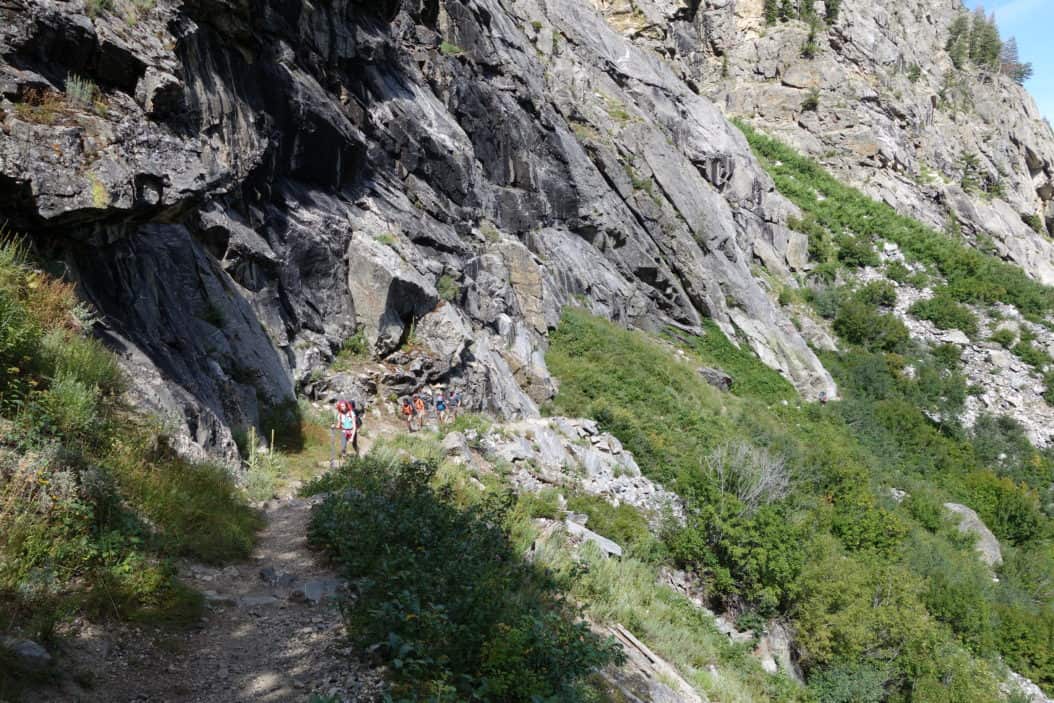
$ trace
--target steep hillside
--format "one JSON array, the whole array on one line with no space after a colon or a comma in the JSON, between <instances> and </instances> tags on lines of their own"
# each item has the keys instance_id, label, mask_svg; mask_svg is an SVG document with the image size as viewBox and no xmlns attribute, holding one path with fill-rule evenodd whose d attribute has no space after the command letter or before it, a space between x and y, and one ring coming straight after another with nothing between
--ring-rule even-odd
<instances>
[{"instance_id":1,"label":"steep hillside","mask_svg":"<svg viewBox=\"0 0 1054 703\"><path fill-rule=\"evenodd\" d=\"M1045 284L1054 281L1049 227L1054 219L1054 134L1028 93L997 66L982 65L949 51L957 20L968 28L974 17L959 0L884 2L850 0L780 3L757 0L708 0L686 9L674 3L632 2L597 3L613 27L664 57L677 71L730 115L745 118L829 166L841 178L905 213L939 229L952 217L973 241L989 241L998 255L1012 260ZM777 11L766 17L767 5Z\"/></svg>"},{"instance_id":2,"label":"steep hillside","mask_svg":"<svg viewBox=\"0 0 1054 703\"><path fill-rule=\"evenodd\" d=\"M590 9L575 2L310 5L292 2L134 4L130 1L64 5L27 1L4 9L3 58L2 212L12 228L29 235L104 316L105 335L126 359L143 402L175 417L190 444L233 453L230 428L245 427L288 403L296 387L359 331L380 357L396 352L412 333L426 351L416 381L462 378L472 403L509 416L530 414L553 393L541 354L562 305L576 298L607 317L653 329L668 322L696 330L705 316L741 338L807 394L835 394L831 379L750 270L757 252L777 271L800 264L805 238L784 227L791 208L774 190L737 131L657 57L611 30Z\"/></svg>"},{"instance_id":3,"label":"steep hillside","mask_svg":"<svg viewBox=\"0 0 1054 703\"><path fill-rule=\"evenodd\" d=\"M318 565L299 539L289 562L347 583L319 678L338 677L330 700L377 693L381 663L394 700L912 701L1047 701L1054 679L1054 134L998 55L993 29L954 0L701 0L326 0L11 0L0 9L0 230L20 241L0 248L0 666L29 653L49 662L0 686L53 685L91 699L110 695L55 671L53 656L23 636L55 645L72 621L195 621L209 607L196 641L214 649L254 615L244 604L285 605L292 582L270 573L265 602L229 563L247 557L259 524L291 510L332 564ZM220 660L248 696L266 659L276 701L331 689L292 676L305 650ZM403 436L400 398L443 386L460 390L471 416ZM343 396L365 402L370 456L338 463L328 404ZM93 653L131 700L167 686L182 670L130 665ZM256 512L251 508L304 479L316 497ZM312 627L307 607L276 617L284 633ZM189 686L202 701L228 695L205 676ZM219 578L231 593L195 594L203 575ZM291 526L263 532L268 555ZM163 649L126 630L128 648ZM179 667L202 661L196 651L180 653Z\"/></svg>"}]
</instances>

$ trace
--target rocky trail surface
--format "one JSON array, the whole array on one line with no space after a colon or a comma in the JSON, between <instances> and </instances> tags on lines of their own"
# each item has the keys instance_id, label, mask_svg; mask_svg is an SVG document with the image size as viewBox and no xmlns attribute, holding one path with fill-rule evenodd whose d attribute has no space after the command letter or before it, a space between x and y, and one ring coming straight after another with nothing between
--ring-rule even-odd
<instances>
[{"instance_id":1,"label":"rocky trail surface","mask_svg":"<svg viewBox=\"0 0 1054 703\"><path fill-rule=\"evenodd\" d=\"M317 499L297 497L295 482L283 494L261 506L265 522L250 560L221 568L190 564L181 569L181 579L206 596L207 612L195 629L174 633L149 627L104 633L87 625L70 646L69 656L79 670L95 672L89 688L71 679L45 700L85 703L210 703L307 701L313 694L340 701L367 701L376 699L382 686L381 674L362 662L344 638L344 627L336 600L344 585L330 566L306 544L311 508ZM376 427L372 437L364 435L360 449L364 454L389 427ZM329 465L325 461L317 470L322 473Z\"/></svg>"},{"instance_id":2,"label":"rocky trail surface","mask_svg":"<svg viewBox=\"0 0 1054 703\"><path fill-rule=\"evenodd\" d=\"M306 533L312 501L288 496L269 503L265 509L267 523L251 561L219 570L191 567L190 582L205 593L209 609L202 628L186 636L174 653L144 651L128 653L136 657L110 669L108 678L96 686L100 695L96 700L139 702L191 701L203 703L241 701L305 701L312 692L355 700L370 700L379 688L379 676L357 663L343 637L344 628L335 600L341 583L307 546ZM126 676L125 668L135 668L135 676Z\"/></svg>"}]
</instances>

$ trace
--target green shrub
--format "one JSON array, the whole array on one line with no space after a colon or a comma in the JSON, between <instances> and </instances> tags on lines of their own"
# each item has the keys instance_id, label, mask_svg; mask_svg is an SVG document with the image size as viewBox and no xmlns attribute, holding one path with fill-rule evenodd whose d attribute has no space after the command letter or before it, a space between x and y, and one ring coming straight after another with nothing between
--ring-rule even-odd
<instances>
[{"instance_id":1,"label":"green shrub","mask_svg":"<svg viewBox=\"0 0 1054 703\"><path fill-rule=\"evenodd\" d=\"M889 281L881 280L876 280L868 283L859 289L856 294L857 298L868 305L884 307L893 307L897 299L896 289Z\"/></svg>"},{"instance_id":2,"label":"green shrub","mask_svg":"<svg viewBox=\"0 0 1054 703\"><path fill-rule=\"evenodd\" d=\"M870 350L895 351L903 349L909 340L909 332L902 322L892 314L879 312L875 307L859 300L848 300L840 306L834 321L834 330L844 339L851 344L862 346Z\"/></svg>"},{"instance_id":3,"label":"green shrub","mask_svg":"<svg viewBox=\"0 0 1054 703\"><path fill-rule=\"evenodd\" d=\"M1022 220L1032 228L1036 233L1043 234L1047 233L1046 227L1043 219L1041 216L1034 213L1026 213L1021 215Z\"/></svg>"},{"instance_id":4,"label":"green shrub","mask_svg":"<svg viewBox=\"0 0 1054 703\"><path fill-rule=\"evenodd\" d=\"M1017 334L1012 330L1008 328L1002 328L997 330L990 336L989 341L996 343L1007 349L1009 349L1013 347L1017 339Z\"/></svg>"},{"instance_id":5,"label":"green shrub","mask_svg":"<svg viewBox=\"0 0 1054 703\"><path fill-rule=\"evenodd\" d=\"M885 268L885 276L889 279L897 283L902 284L906 283L911 275L911 271L900 261L890 261Z\"/></svg>"},{"instance_id":6,"label":"green shrub","mask_svg":"<svg viewBox=\"0 0 1054 703\"><path fill-rule=\"evenodd\" d=\"M102 421L100 414L100 401L98 388L83 383L74 375L67 373L60 373L51 383L48 389L39 396L37 402L39 413L36 419L47 433L59 436L67 436L80 441L88 438Z\"/></svg>"},{"instance_id":7,"label":"green shrub","mask_svg":"<svg viewBox=\"0 0 1054 703\"><path fill-rule=\"evenodd\" d=\"M445 40L440 43L440 52L445 56L455 56L463 53L463 49L456 45Z\"/></svg>"},{"instance_id":8,"label":"green shrub","mask_svg":"<svg viewBox=\"0 0 1054 703\"><path fill-rule=\"evenodd\" d=\"M1012 353L1024 362L1038 371L1042 372L1046 367L1051 365L1054 361L1046 351L1035 345L1032 341L1026 340L1025 335L1022 334L1021 340L1011 348Z\"/></svg>"},{"instance_id":9,"label":"green shrub","mask_svg":"<svg viewBox=\"0 0 1054 703\"><path fill-rule=\"evenodd\" d=\"M889 670L876 663L846 663L818 670L809 678L809 689L819 703L881 703L886 700L886 686L891 677Z\"/></svg>"},{"instance_id":10,"label":"green shrub","mask_svg":"<svg viewBox=\"0 0 1054 703\"><path fill-rule=\"evenodd\" d=\"M832 233L847 233L866 241L873 242L883 239L897 243L908 259L934 267L948 282L950 296L958 302L987 303L999 301L1009 303L1028 316L1038 318L1054 309L1054 290L1031 279L1019 268L969 246L958 237L948 237L910 218L900 215L890 206L880 203L837 181L814 162L801 156L785 145L759 133L741 120L737 125L746 136L759 160L773 178L779 191L814 218L818 225Z\"/></svg>"},{"instance_id":11,"label":"green shrub","mask_svg":"<svg viewBox=\"0 0 1054 703\"><path fill-rule=\"evenodd\" d=\"M555 585L515 556L504 528L509 503L494 499L460 508L445 489L435 490L429 486L436 467L422 463L389 464L368 458L351 461L351 469L339 475L342 489L326 498L312 515L310 540L328 550L359 593L354 606L342 610L353 641L362 648L375 647L388 665L396 698L435 700L435 693L442 690L441 700L526 701L546 699L581 700L583 676L621 656L616 646L593 636L585 624L575 622L575 612L559 597Z\"/></svg>"},{"instance_id":12,"label":"green shrub","mask_svg":"<svg viewBox=\"0 0 1054 703\"><path fill-rule=\"evenodd\" d=\"M454 301L458 296L460 292L460 287L456 282L454 278L448 274L444 274L437 279L436 288L441 299L449 302Z\"/></svg>"},{"instance_id":13,"label":"green shrub","mask_svg":"<svg viewBox=\"0 0 1054 703\"><path fill-rule=\"evenodd\" d=\"M801 663L807 671L816 671L816 679L810 687L815 693L830 696L830 700L845 700L846 686L856 679L868 695L877 695L877 686L884 683L887 699L921 701L998 700L997 683L986 663L971 657L944 634L942 627L929 616L923 603L924 582L902 565L885 562L865 554L850 560L831 544L821 542L819 552L808 560L801 579L802 592L793 612L801 650Z\"/></svg>"},{"instance_id":14,"label":"green shrub","mask_svg":"<svg viewBox=\"0 0 1054 703\"><path fill-rule=\"evenodd\" d=\"M72 73L67 75L66 84L66 94L68 101L72 104L82 107L91 107L98 93L98 87L91 81Z\"/></svg>"},{"instance_id":15,"label":"green shrub","mask_svg":"<svg viewBox=\"0 0 1054 703\"><path fill-rule=\"evenodd\" d=\"M958 329L971 338L976 336L978 329L978 322L975 314L967 308L957 303L944 292L938 292L934 297L916 302L909 309L909 313L917 318L933 322L936 327L943 330L950 329Z\"/></svg>"},{"instance_id":16,"label":"green shrub","mask_svg":"<svg viewBox=\"0 0 1054 703\"><path fill-rule=\"evenodd\" d=\"M845 234L841 234L835 238L837 246L837 260L851 268L875 267L880 264L879 256L869 240L859 237Z\"/></svg>"},{"instance_id":17,"label":"green shrub","mask_svg":"<svg viewBox=\"0 0 1054 703\"><path fill-rule=\"evenodd\" d=\"M989 471L975 471L965 477L963 485L964 502L975 510L997 537L1015 544L1025 543L1037 536L1044 521L1040 509L1038 496L1026 486L1017 484L1011 479L999 476Z\"/></svg>"},{"instance_id":18,"label":"green shrub","mask_svg":"<svg viewBox=\"0 0 1054 703\"><path fill-rule=\"evenodd\" d=\"M540 492L526 492L519 495L517 502L517 509L532 518L558 519L561 514L558 491L554 489L547 489Z\"/></svg>"},{"instance_id":19,"label":"green shrub","mask_svg":"<svg viewBox=\"0 0 1054 703\"><path fill-rule=\"evenodd\" d=\"M840 308L850 295L846 288L830 286L821 288L811 288L806 290L806 299L823 319L832 320L836 317Z\"/></svg>"},{"instance_id":20,"label":"green shrub","mask_svg":"<svg viewBox=\"0 0 1054 703\"><path fill-rule=\"evenodd\" d=\"M939 536L916 532L906 544L905 562L913 573L924 578L925 586L922 597L928 611L937 619L949 625L971 651L981 656L993 653L995 642L995 620L991 605L993 586L991 576L984 565L978 560L972 548L961 552Z\"/></svg>"},{"instance_id":21,"label":"green shrub","mask_svg":"<svg viewBox=\"0 0 1054 703\"><path fill-rule=\"evenodd\" d=\"M623 503L616 507L602 497L585 494L574 494L568 500L568 508L572 511L582 513L588 516L587 526L595 532L611 539L625 547L633 547L649 543L651 539L648 523L644 516L633 506Z\"/></svg>"},{"instance_id":22,"label":"green shrub","mask_svg":"<svg viewBox=\"0 0 1054 703\"><path fill-rule=\"evenodd\" d=\"M947 519L947 515L943 506L943 502L933 491L925 490L917 490L905 498L902 504L913 519L930 532L936 532L943 527Z\"/></svg>"},{"instance_id":23,"label":"green shrub","mask_svg":"<svg viewBox=\"0 0 1054 703\"><path fill-rule=\"evenodd\" d=\"M804 112L814 112L819 109L820 101L820 95L818 89L813 89L808 92L801 105L801 110Z\"/></svg>"}]
</instances>

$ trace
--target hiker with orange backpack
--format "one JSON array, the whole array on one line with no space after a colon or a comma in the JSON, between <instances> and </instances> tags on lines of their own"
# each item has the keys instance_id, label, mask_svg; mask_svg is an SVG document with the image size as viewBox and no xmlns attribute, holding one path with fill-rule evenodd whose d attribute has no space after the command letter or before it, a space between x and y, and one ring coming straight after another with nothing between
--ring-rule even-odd
<instances>
[{"instance_id":1,"label":"hiker with orange backpack","mask_svg":"<svg viewBox=\"0 0 1054 703\"><path fill-rule=\"evenodd\" d=\"M413 422L416 412L413 405L408 397L403 397L401 405L401 411L407 423L408 432L413 432L414 430Z\"/></svg>"},{"instance_id":2,"label":"hiker with orange backpack","mask_svg":"<svg viewBox=\"0 0 1054 703\"><path fill-rule=\"evenodd\" d=\"M420 395L414 395L413 402L415 413L418 419L418 428L423 429L427 410L426 405L423 399Z\"/></svg>"}]
</instances>

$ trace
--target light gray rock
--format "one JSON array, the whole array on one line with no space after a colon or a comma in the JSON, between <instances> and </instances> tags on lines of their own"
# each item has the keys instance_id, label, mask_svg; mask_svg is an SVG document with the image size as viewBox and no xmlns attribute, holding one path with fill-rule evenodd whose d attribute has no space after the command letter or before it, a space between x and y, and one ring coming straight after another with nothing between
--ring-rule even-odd
<instances>
[{"instance_id":1,"label":"light gray rock","mask_svg":"<svg viewBox=\"0 0 1054 703\"><path fill-rule=\"evenodd\" d=\"M594 532L583 525L567 519L564 524L569 534L583 541L595 544L606 556L621 557L623 553L622 547L613 541Z\"/></svg>"},{"instance_id":2,"label":"light gray rock","mask_svg":"<svg viewBox=\"0 0 1054 703\"><path fill-rule=\"evenodd\" d=\"M279 603L279 599L275 596L271 594L248 594L237 598L237 602L240 607L247 609L253 609L265 606L271 606Z\"/></svg>"},{"instance_id":3,"label":"light gray rock","mask_svg":"<svg viewBox=\"0 0 1054 703\"><path fill-rule=\"evenodd\" d=\"M989 567L999 566L1002 562L1002 556L999 541L979 517L976 512L964 505L953 503L944 503L945 509L954 514L959 522L959 531L965 534L972 534L977 540L975 547L981 560Z\"/></svg>"},{"instance_id":4,"label":"light gray rock","mask_svg":"<svg viewBox=\"0 0 1054 703\"><path fill-rule=\"evenodd\" d=\"M344 582L336 579L310 579L292 590L289 596L289 601L307 603L313 605L318 605L327 600L334 599L344 588Z\"/></svg>"}]
</instances>

